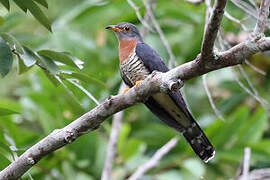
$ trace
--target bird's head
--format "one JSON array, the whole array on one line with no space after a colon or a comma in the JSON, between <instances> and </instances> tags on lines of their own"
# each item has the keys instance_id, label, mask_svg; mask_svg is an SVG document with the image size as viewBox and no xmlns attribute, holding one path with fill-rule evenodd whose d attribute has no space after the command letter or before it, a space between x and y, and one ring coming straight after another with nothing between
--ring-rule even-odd
<instances>
[{"instance_id":1,"label":"bird's head","mask_svg":"<svg viewBox=\"0 0 270 180\"><path fill-rule=\"evenodd\" d=\"M119 41L126 40L131 40L142 41L142 38L137 27L133 24L125 22L114 25L110 25L105 28L114 31Z\"/></svg>"}]
</instances>

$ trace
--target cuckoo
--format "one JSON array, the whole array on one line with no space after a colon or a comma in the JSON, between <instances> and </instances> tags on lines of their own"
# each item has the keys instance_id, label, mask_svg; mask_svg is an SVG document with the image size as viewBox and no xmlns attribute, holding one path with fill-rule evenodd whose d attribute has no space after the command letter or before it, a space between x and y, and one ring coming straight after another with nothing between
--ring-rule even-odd
<instances>
[{"instance_id":1,"label":"cuckoo","mask_svg":"<svg viewBox=\"0 0 270 180\"><path fill-rule=\"evenodd\" d=\"M136 85L143 80L154 71L167 72L169 70L157 52L144 42L137 27L133 24L124 22L114 25L107 26L106 29L114 31L118 39L119 45L119 56L121 76L123 80L130 88ZM194 151L204 162L207 162L214 157L215 151L213 147L206 136L189 111L182 96L180 91L170 91L166 93L162 92L154 94L147 99L144 103L150 111L166 124L183 134L183 135Z\"/></svg>"}]
</instances>

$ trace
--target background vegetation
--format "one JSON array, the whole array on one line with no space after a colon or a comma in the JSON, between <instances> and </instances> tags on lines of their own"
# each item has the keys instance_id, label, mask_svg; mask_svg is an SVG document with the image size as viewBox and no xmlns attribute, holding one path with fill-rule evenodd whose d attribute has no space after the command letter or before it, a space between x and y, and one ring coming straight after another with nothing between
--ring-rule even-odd
<instances>
[{"instance_id":1,"label":"background vegetation","mask_svg":"<svg viewBox=\"0 0 270 180\"><path fill-rule=\"evenodd\" d=\"M38 1L26 0L27 15L21 10L25 7L18 8L15 0L10 2L10 12L1 4L0 9L1 55L9 59L13 56L13 63L10 71L4 70L1 62L1 75L6 77L0 79L0 169L6 167L11 161L48 134L55 129L63 127L84 113L96 106L97 101L102 101L111 94L117 94L121 81L118 67L118 58L117 41L113 33L105 31L104 26L125 21L133 23L142 29L134 11L125 0L104 1L100 0L60 0L56 1L48 0L48 10L43 0ZM204 89L201 78L197 78L187 82L183 90L187 101L192 112L216 148L216 158L207 165L200 161L182 137L175 148L164 157L158 167L149 172L143 179L226 179L233 178L242 160L244 147L251 147L252 152L251 161L252 169L270 167L270 143L269 114L258 102L237 84L234 77L240 73L235 69L227 68L208 74L208 84L217 107L222 113L225 120L218 119L212 109ZM30 179L30 173L33 179L52 179L79 180L100 179L103 167L112 119L108 119L101 128L89 134L82 136L75 142L49 155L42 160L25 175L22 179ZM125 111L123 119L124 123L120 134L117 155L112 175L113 179L124 179L134 172L140 165L151 157L153 153L174 136L180 136L178 133L164 125L142 105L140 104ZM178 65L193 59L199 54L203 34L206 8L205 4L195 5L179 0L161 0L156 3L154 10L155 15L173 49ZM261 96L266 100L270 100L269 88L270 82L270 60L268 52L249 58L250 62L267 73L262 75L244 64L243 67ZM231 42L246 36L240 26L224 17L222 25L225 35ZM226 10L235 17L243 19L242 23L252 30L257 20L247 17L244 12L229 1ZM145 39L166 61L169 57L157 33L148 33ZM41 14L38 8L45 14L33 18L31 14ZM134 1L141 6L141 1ZM51 21L52 33L49 31ZM12 39L11 34L18 42ZM145 11L142 7L141 14ZM5 52L2 48L8 48ZM248 84L241 78L243 83Z\"/></svg>"}]
</instances>

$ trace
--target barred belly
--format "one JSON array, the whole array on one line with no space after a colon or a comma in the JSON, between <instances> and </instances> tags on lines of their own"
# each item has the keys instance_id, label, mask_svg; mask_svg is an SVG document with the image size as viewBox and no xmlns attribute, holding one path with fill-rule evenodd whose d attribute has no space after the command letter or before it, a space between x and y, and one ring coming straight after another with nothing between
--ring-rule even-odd
<instances>
[{"instance_id":1,"label":"barred belly","mask_svg":"<svg viewBox=\"0 0 270 180\"><path fill-rule=\"evenodd\" d=\"M150 73L148 69L145 67L143 62L136 54L136 52L134 52L129 55L127 60L120 64L120 70L123 75L127 77L132 84L135 85L136 81L144 80Z\"/></svg>"}]
</instances>

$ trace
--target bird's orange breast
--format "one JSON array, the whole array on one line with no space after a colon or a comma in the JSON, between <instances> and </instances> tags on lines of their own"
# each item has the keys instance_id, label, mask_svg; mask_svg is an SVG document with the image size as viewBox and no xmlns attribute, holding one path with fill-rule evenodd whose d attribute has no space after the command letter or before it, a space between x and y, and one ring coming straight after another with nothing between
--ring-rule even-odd
<instances>
[{"instance_id":1,"label":"bird's orange breast","mask_svg":"<svg viewBox=\"0 0 270 180\"><path fill-rule=\"evenodd\" d=\"M137 40L123 40L119 41L119 57L120 63L122 63L127 60L129 55L133 52L137 44Z\"/></svg>"}]
</instances>

